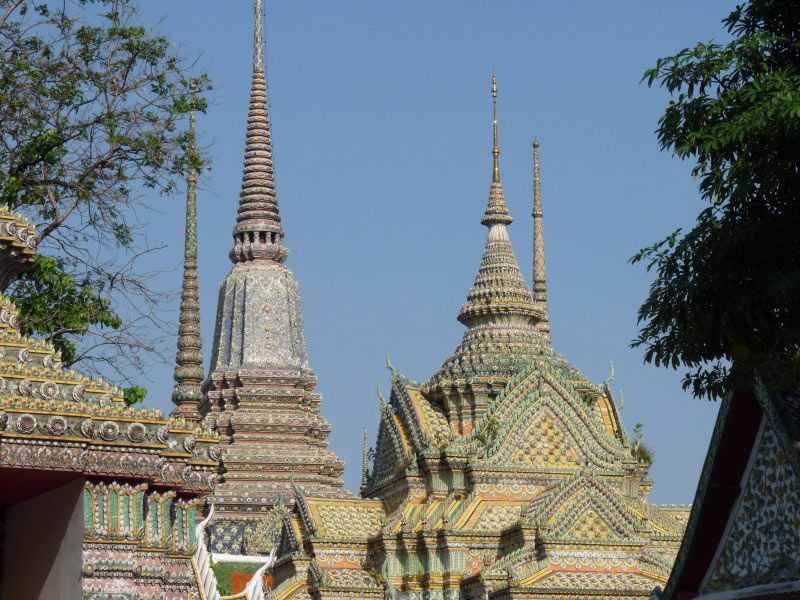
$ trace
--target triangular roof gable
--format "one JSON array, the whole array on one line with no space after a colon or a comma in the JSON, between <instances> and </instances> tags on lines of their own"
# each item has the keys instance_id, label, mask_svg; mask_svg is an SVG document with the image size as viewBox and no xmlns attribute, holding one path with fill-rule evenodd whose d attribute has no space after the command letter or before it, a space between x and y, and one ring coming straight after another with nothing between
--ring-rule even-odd
<instances>
[{"instance_id":1,"label":"triangular roof gable","mask_svg":"<svg viewBox=\"0 0 800 600\"><path fill-rule=\"evenodd\" d=\"M666 600L682 593L698 593L707 576L723 538L730 534L732 513L737 507L740 494L746 494L750 480L741 481L753 460L755 444L761 444L759 432L762 425L775 433L776 441L795 473L800 474L800 457L797 444L792 432L793 415L797 414L800 386L785 394L769 392L759 385L754 392L742 393L726 398L722 402L701 474L684 537L668 582L661 597Z\"/></svg>"},{"instance_id":2,"label":"triangular roof gable","mask_svg":"<svg viewBox=\"0 0 800 600\"><path fill-rule=\"evenodd\" d=\"M418 454L423 452L431 446L455 436L447 420L428 400L421 392L421 385L406 378L389 365L392 387L390 399L390 404L401 419L409 443Z\"/></svg>"},{"instance_id":3,"label":"triangular roof gable","mask_svg":"<svg viewBox=\"0 0 800 600\"><path fill-rule=\"evenodd\" d=\"M599 468L619 470L619 460L634 461L617 439L609 436L602 425L586 405L572 383L548 367L548 363L543 361L532 366L509 383L504 392L490 404L486 415L477 428L472 437L489 436L485 456L490 462L497 463L513 459L520 449L536 443L531 437L531 429L543 415L543 408L547 414L555 436L570 444L563 450L582 460L587 460ZM563 467L574 468L578 466L574 461L563 461ZM554 445L547 443L548 451Z\"/></svg>"},{"instance_id":4,"label":"triangular roof gable","mask_svg":"<svg viewBox=\"0 0 800 600\"><path fill-rule=\"evenodd\" d=\"M589 539L603 538L610 540L638 540L636 533L637 518L626 506L622 497L591 472L583 471L565 481L558 484L532 501L523 515L523 520L546 531L548 539L585 537ZM579 535L579 530L587 535Z\"/></svg>"},{"instance_id":5,"label":"triangular roof gable","mask_svg":"<svg viewBox=\"0 0 800 600\"><path fill-rule=\"evenodd\" d=\"M381 417L378 432L372 471L368 486L371 488L388 479L396 473L398 466L406 460L407 456L403 441L403 435L399 428L398 419L394 409L382 400L381 411Z\"/></svg>"}]
</instances>

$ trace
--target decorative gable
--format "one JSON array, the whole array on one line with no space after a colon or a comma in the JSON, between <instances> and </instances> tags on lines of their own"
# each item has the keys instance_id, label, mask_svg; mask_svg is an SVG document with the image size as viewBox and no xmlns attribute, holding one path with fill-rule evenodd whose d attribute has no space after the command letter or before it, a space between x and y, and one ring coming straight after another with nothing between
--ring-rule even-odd
<instances>
[{"instance_id":1,"label":"decorative gable","mask_svg":"<svg viewBox=\"0 0 800 600\"><path fill-rule=\"evenodd\" d=\"M608 519L602 515L603 509L592 504L584 509L583 512L572 518L572 522L568 525L564 532L564 537L578 539L589 542L600 541L616 541L622 539L620 532L616 531L614 525L610 524Z\"/></svg>"},{"instance_id":2,"label":"decorative gable","mask_svg":"<svg viewBox=\"0 0 800 600\"><path fill-rule=\"evenodd\" d=\"M743 496L728 534L724 539L724 545L703 592L708 593L756 585L800 580L800 472L798 468L797 452L788 442L781 440L782 432L775 427L770 419L766 419L756 455L745 484Z\"/></svg>"},{"instance_id":3,"label":"decorative gable","mask_svg":"<svg viewBox=\"0 0 800 600\"><path fill-rule=\"evenodd\" d=\"M508 444L507 449L500 460L509 464L518 464L526 467L543 468L577 468L583 461L583 455L579 453L578 445L567 431L565 425L549 407L543 407L540 411L532 415L531 422L515 443Z\"/></svg>"},{"instance_id":4,"label":"decorative gable","mask_svg":"<svg viewBox=\"0 0 800 600\"><path fill-rule=\"evenodd\" d=\"M637 532L641 521L625 504L622 498L605 484L594 474L584 471L571 479L559 484L530 503L524 516L524 520L540 529L540 533L545 534L548 541L558 541L567 540L588 543L598 543L624 541L642 542Z\"/></svg>"},{"instance_id":5,"label":"decorative gable","mask_svg":"<svg viewBox=\"0 0 800 600\"><path fill-rule=\"evenodd\" d=\"M504 391L489 406L485 417L476 429L472 437L484 443L484 455L490 464L548 471L575 471L587 463L597 470L620 472L623 462L636 463L616 437L609 435L603 422L586 403L584 394L579 393L566 375L573 376L572 372L566 373L542 360L510 382Z\"/></svg>"}]
</instances>

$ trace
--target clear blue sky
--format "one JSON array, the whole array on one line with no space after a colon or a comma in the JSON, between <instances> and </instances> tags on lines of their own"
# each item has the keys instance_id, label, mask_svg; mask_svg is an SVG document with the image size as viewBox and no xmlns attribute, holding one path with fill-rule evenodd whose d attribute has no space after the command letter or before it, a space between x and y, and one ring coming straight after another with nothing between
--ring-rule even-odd
<instances>
[{"instance_id":1,"label":"clear blue sky","mask_svg":"<svg viewBox=\"0 0 800 600\"><path fill-rule=\"evenodd\" d=\"M386 380L385 355L407 376L424 382L459 343L464 329L455 318L475 275L487 231L479 224L490 184L491 115L490 74L497 69L502 180L515 223L509 228L518 260L531 283L531 142L536 135L541 143L543 203L554 346L595 382L608 377L610 360L616 368L615 393L624 392L622 418L629 431L639 421L655 454L653 502L691 503L718 405L693 399L681 389L679 373L644 365L641 350L628 347L636 332L636 311L646 293L651 276L626 260L640 248L691 222L702 207L687 165L660 151L653 133L667 100L665 93L638 84L642 73L658 59L701 40L725 38L720 22L735 2L668 2L408 1L402 2L267 0L267 58L278 192L290 255L287 263L301 284L310 355L324 399L320 410L332 422L331 448L347 462L346 485L356 491L360 474L361 428L367 426L373 444L378 416L377 380ZM142 16L180 43L220 84L210 111L197 122L215 162L200 194L200 282L205 356L210 355L217 288L230 269L228 257L240 182L251 59L251 0L143 2ZM152 238L169 243L157 264L178 266L182 252L183 197L160 201L163 213L151 227ZM153 370L148 401L169 412L172 366ZM162 281L163 285L179 285L179 270Z\"/></svg>"}]
</instances>

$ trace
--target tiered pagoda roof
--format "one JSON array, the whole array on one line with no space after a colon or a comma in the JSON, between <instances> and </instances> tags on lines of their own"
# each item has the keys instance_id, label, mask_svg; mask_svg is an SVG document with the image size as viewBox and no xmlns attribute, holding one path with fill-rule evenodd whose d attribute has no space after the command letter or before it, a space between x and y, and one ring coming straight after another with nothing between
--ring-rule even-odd
<instances>
[{"instance_id":1,"label":"tiered pagoda roof","mask_svg":"<svg viewBox=\"0 0 800 600\"><path fill-rule=\"evenodd\" d=\"M665 511L646 502L651 483L646 477L648 465L635 458L607 384L594 384L552 348L547 313L537 144L536 150L534 210L534 293L527 287L514 255L506 226L511 222L500 179L496 109L496 82L491 84L495 110L492 183L482 222L489 230L476 280L457 318L468 328L453 356L424 384L413 382L390 365L391 391L388 401L380 393L381 419L371 466L363 480L361 499L328 499L300 486L295 489L296 511L281 524L279 558L273 570L275 585L269 596L272 600L343 597L382 598L387 591L417 598L482 600L486 598L648 598L651 590L666 579L681 538L687 508Z\"/></svg>"},{"instance_id":2,"label":"tiered pagoda roof","mask_svg":"<svg viewBox=\"0 0 800 600\"><path fill-rule=\"evenodd\" d=\"M209 376L204 386L206 397L202 410L215 420L223 446L224 475L214 494L218 514L210 527L210 549L219 552L240 552L259 514L275 506L282 497L291 498L293 481L319 496L347 497L340 477L345 464L326 448L331 427L317 410L322 397L313 391L317 381L309 362L304 333L299 285L284 263L287 256L275 185L264 56L263 10L261 0L255 0L253 70L247 126L243 177L230 257L235 266L220 287L214 341Z\"/></svg>"}]
</instances>

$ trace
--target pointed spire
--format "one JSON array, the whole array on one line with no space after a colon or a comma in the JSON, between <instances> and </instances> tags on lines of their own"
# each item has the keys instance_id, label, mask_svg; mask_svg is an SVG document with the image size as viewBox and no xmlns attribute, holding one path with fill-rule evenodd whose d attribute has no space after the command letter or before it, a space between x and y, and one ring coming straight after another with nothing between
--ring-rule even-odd
<instances>
[{"instance_id":1,"label":"pointed spire","mask_svg":"<svg viewBox=\"0 0 800 600\"><path fill-rule=\"evenodd\" d=\"M497 89L496 76L493 70L491 91L493 102L493 148L492 152L493 160L493 172L488 205L481 223L490 228L490 235L493 230L493 225L498 224L503 225L503 231L506 225L511 223L512 219L509 215L503 190L500 180L499 157L498 129L497 122Z\"/></svg>"},{"instance_id":2,"label":"pointed spire","mask_svg":"<svg viewBox=\"0 0 800 600\"><path fill-rule=\"evenodd\" d=\"M190 111L190 159L188 167L185 227L185 247L183 277L179 321L178 349L174 374L175 384L171 400L177 405L172 414L190 421L200 421L198 406L202 399L201 384L204 378L200 323L197 266L197 173L194 164L196 153L195 110ZM192 84L192 101L197 87Z\"/></svg>"},{"instance_id":3,"label":"pointed spire","mask_svg":"<svg viewBox=\"0 0 800 600\"><path fill-rule=\"evenodd\" d=\"M369 463L367 433L367 428L364 428L363 433L363 445L362 468L362 477L360 489L362 496L368 488Z\"/></svg>"},{"instance_id":4,"label":"pointed spire","mask_svg":"<svg viewBox=\"0 0 800 600\"><path fill-rule=\"evenodd\" d=\"M276 192L272 155L271 132L267 94L264 54L264 25L262 0L254 0L254 29L253 70L247 127L244 168L236 225L233 232L235 244L230 254L233 263L255 261L284 262L289 251L283 246L284 231L281 222Z\"/></svg>"},{"instance_id":5,"label":"pointed spire","mask_svg":"<svg viewBox=\"0 0 800 600\"><path fill-rule=\"evenodd\" d=\"M432 378L431 382L451 381L477 374L491 374L495 376L510 376L522 366L528 364L544 341L537 325L541 318L541 312L523 276L515 257L506 226L512 222L507 206L499 172L499 145L497 131L497 92L496 75L492 75L493 125L494 132L493 149L493 174L487 206L481 221L488 229L482 258L475 280L457 317L467 328L461 343ZM462 415L472 414L477 419L481 413L480 408L466 406L471 400L466 400L462 410L453 412L453 419L469 420ZM457 429L464 425L459 422Z\"/></svg>"},{"instance_id":6,"label":"pointed spire","mask_svg":"<svg viewBox=\"0 0 800 600\"><path fill-rule=\"evenodd\" d=\"M540 190L539 143L536 139L533 143L534 165L534 203L532 215L534 223L533 246L533 283L534 299L542 313L542 318L539 324L539 329L547 340L551 340L550 326L548 313L546 283L546 267L544 249L542 211Z\"/></svg>"},{"instance_id":7,"label":"pointed spire","mask_svg":"<svg viewBox=\"0 0 800 600\"><path fill-rule=\"evenodd\" d=\"M494 134L493 157L493 182L500 183L499 158L498 131L497 118L497 93L496 74L493 69L492 78L493 115L493 130Z\"/></svg>"},{"instance_id":8,"label":"pointed spire","mask_svg":"<svg viewBox=\"0 0 800 600\"><path fill-rule=\"evenodd\" d=\"M481 222L489 228L484 254L475 282L459 315L459 320L469 327L484 320L489 313L522 313L528 318L538 318L538 312L533 305L533 299L516 262L506 226L512 222L508 209L499 173L499 148L497 132L497 90L496 77L493 72L492 84L494 142L492 152L494 164L493 175L487 207Z\"/></svg>"}]
</instances>

